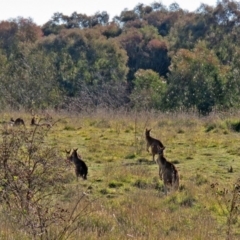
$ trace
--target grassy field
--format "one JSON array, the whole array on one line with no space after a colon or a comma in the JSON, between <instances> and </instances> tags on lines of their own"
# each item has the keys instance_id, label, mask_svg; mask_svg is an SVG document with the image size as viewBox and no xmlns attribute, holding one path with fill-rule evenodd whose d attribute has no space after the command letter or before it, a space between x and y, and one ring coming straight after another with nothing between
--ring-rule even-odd
<instances>
[{"instance_id":1,"label":"grassy field","mask_svg":"<svg viewBox=\"0 0 240 240\"><path fill-rule=\"evenodd\" d=\"M0 239L137 239L197 239L240 239L240 225L239 210L240 196L235 184L240 184L240 113L215 113L210 116L200 118L193 114L167 114L148 112L135 112L97 110L93 113L61 113L49 112L53 118L53 127L49 130L44 144L57 150L64 180L58 182L65 187L61 194L51 199L68 210L63 223L53 222L45 235L32 237L26 230L11 222L8 214L14 217L14 212L6 213L5 203L1 200L0 211ZM178 192L164 195L162 182L159 178L157 164L152 162L152 155L146 151L146 143L144 134L146 128L152 128L151 135L155 138L160 139L166 147L165 156L168 160L174 163L180 173L180 188ZM73 148L78 148L79 153L88 166L89 171L88 180L76 179L74 171L74 165L70 165L65 162L66 155L64 151ZM30 129L31 115L27 113L10 112L0 114L1 126L11 118L21 117L25 120L26 128ZM65 232L61 234L64 228Z\"/></svg>"}]
</instances>

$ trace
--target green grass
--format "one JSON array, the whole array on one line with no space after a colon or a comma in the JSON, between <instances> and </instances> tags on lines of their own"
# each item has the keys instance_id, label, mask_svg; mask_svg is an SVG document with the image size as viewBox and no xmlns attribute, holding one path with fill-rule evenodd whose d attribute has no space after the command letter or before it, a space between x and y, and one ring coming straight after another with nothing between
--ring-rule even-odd
<instances>
[{"instance_id":1,"label":"green grass","mask_svg":"<svg viewBox=\"0 0 240 240\"><path fill-rule=\"evenodd\" d=\"M226 239L226 234L229 202L216 193L225 189L231 189L239 176L240 168L240 158L238 124L229 124L236 121L237 116L220 118L217 114L208 118L199 118L190 114L165 115L161 113L125 113L100 111L95 114L88 115L83 113L68 118L63 114L53 114L54 119L65 119L60 121L50 130L47 143L58 148L61 157L65 160L65 149L78 148L79 153L88 166L89 170L88 181L76 180L73 165L67 167L64 174L69 175L69 181L65 185L66 190L64 196L59 197L61 203L71 208L79 192L85 192L87 197L76 211L80 213L80 224L70 239L159 239ZM158 175L158 166L152 162L152 155L146 151L144 132L146 127L152 128L151 135L161 140L166 147L165 157L174 163L180 173L180 188L178 192L165 196L163 192L163 185ZM1 213L0 222L0 239L17 239L11 225ZM238 217L232 225L232 239L240 239L240 221ZM30 123L31 116L26 113L21 113L23 118ZM10 119L10 114L5 113L2 117L2 121ZM29 239L22 230L19 235L23 239ZM55 226L50 227L56 232L61 231ZM13 112L14 117L21 114ZM229 172L230 165L234 171ZM218 187L212 187L214 183ZM0 211L5 210L0 207Z\"/></svg>"}]
</instances>

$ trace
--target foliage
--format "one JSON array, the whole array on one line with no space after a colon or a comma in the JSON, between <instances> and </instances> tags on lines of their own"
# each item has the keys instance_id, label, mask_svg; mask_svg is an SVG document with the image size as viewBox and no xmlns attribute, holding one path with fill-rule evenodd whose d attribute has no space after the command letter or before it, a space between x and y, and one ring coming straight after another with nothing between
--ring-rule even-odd
<instances>
[{"instance_id":1,"label":"foliage","mask_svg":"<svg viewBox=\"0 0 240 240\"><path fill-rule=\"evenodd\" d=\"M14 53L16 54L19 49L20 45L20 43L27 43L30 45L35 42L41 38L43 34L41 28L35 24L32 20L33 19L25 19L21 17L17 17L19 18L12 20L14 21L4 21L0 22L0 36L1 34L0 48L4 50L8 56L9 56Z\"/></svg>"},{"instance_id":2,"label":"foliage","mask_svg":"<svg viewBox=\"0 0 240 240\"><path fill-rule=\"evenodd\" d=\"M64 168L64 164L60 162L56 149L43 144L47 131L36 127L28 131L23 128L10 129L6 132L2 132L1 137L1 150L0 161L1 169L0 173L1 177L0 188L0 200L3 207L3 211L8 214L9 219L17 226L24 229L35 238L38 234L47 237L49 227L57 222L63 225L63 220L66 213L65 209L60 207L57 202L52 200L53 197L63 192L64 188L58 183L66 181L63 177Z\"/></svg>"},{"instance_id":3,"label":"foliage","mask_svg":"<svg viewBox=\"0 0 240 240\"><path fill-rule=\"evenodd\" d=\"M77 29L72 29L74 30L62 31L57 37L49 37L40 44L47 50L54 51L55 58L53 60L58 72L57 79L63 91L70 97L75 97L79 95L85 85L90 88L90 92L95 91L102 85L107 84L113 85L119 83L124 83L127 70L126 64L127 58L125 51L122 50L117 42L111 39L106 39L106 37L102 36L100 32L91 30L81 31ZM61 54L57 56L57 54L60 49Z\"/></svg>"},{"instance_id":4,"label":"foliage","mask_svg":"<svg viewBox=\"0 0 240 240\"><path fill-rule=\"evenodd\" d=\"M216 109L238 108L240 106L239 59L240 53L239 36L240 7L238 1L220 0L213 7L202 3L195 12L184 11L176 2L164 7L162 3L154 2L150 5L138 4L132 9L125 9L111 21L106 11L98 12L90 16L80 13L74 12L69 16L59 12L53 14L52 18L41 27L36 25L32 19L18 18L0 22L0 101L2 108L26 109L33 108L69 108L69 104L80 111L85 105L98 106L111 106L115 108L122 106L139 108L140 104L135 107L136 102L132 96L136 93L135 74L142 70L153 71L166 80L165 93L161 99L154 97L150 104L143 104L143 108L147 107L169 111L179 109L196 110L201 114L205 115ZM139 98L143 99L146 95L146 91L141 89Z\"/></svg>"},{"instance_id":5,"label":"foliage","mask_svg":"<svg viewBox=\"0 0 240 240\"><path fill-rule=\"evenodd\" d=\"M157 34L157 29L152 26L146 26L140 29L134 28L129 28L119 36L119 41L126 51L129 57L128 61L129 71L128 76L128 80L131 85L131 81L134 77L135 72L139 69L151 69L159 74L164 76L168 72L168 68L170 61L168 54L168 48L166 42Z\"/></svg>"},{"instance_id":6,"label":"foliage","mask_svg":"<svg viewBox=\"0 0 240 240\"><path fill-rule=\"evenodd\" d=\"M166 84L163 78L159 77L159 75L155 72L151 70L147 70L139 69L135 74L135 78L133 82L134 84L134 88L131 95L131 101L134 105L135 107L139 109L143 108L148 109L161 109L161 104L163 101L162 97L163 98L166 88Z\"/></svg>"},{"instance_id":7,"label":"foliage","mask_svg":"<svg viewBox=\"0 0 240 240\"><path fill-rule=\"evenodd\" d=\"M9 106L14 109L18 109L23 105L26 109L35 108L45 108L56 105L59 101L61 92L56 81L56 73L52 65L51 60L51 56L46 55L45 51L37 50L32 48L30 49L23 44L18 56L13 57L5 66L5 71L9 73L2 77L1 83L0 81L2 97L1 95L2 100L5 104L5 106Z\"/></svg>"},{"instance_id":8,"label":"foliage","mask_svg":"<svg viewBox=\"0 0 240 240\"><path fill-rule=\"evenodd\" d=\"M227 215L227 219L226 224L227 224L226 235L226 239L228 240L233 239L233 228L234 226L238 221L240 210L239 212L240 200L240 193L239 195L240 187L240 179L237 179L236 181L230 189L220 188L222 187L218 185L220 184L212 184L211 186L213 189L217 199L218 199L220 207L226 211Z\"/></svg>"},{"instance_id":9,"label":"foliage","mask_svg":"<svg viewBox=\"0 0 240 240\"><path fill-rule=\"evenodd\" d=\"M183 108L187 109L192 108L196 108L201 114L207 114L212 111L213 105L220 108L227 105L229 101L225 98L226 78L227 67L221 66L218 59L214 53L207 48L205 42L199 42L192 51L180 49L172 59L171 72L168 78L168 87L166 99L168 106L175 108Z\"/></svg>"}]
</instances>

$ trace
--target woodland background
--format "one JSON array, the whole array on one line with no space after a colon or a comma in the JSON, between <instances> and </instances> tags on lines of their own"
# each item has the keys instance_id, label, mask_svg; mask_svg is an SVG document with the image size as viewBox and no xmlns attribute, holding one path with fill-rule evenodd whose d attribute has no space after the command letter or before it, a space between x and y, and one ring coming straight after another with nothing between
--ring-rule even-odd
<instances>
[{"instance_id":1,"label":"woodland background","mask_svg":"<svg viewBox=\"0 0 240 240\"><path fill-rule=\"evenodd\" d=\"M240 1L220 0L214 8L202 3L195 12L184 11L178 4L173 3L167 7L155 1L149 6L140 4L131 10L124 10L110 21L108 13L104 11L91 16L75 12L70 17L57 12L42 27L35 24L32 19L19 18L0 22L0 102L2 109L9 108L17 110L22 109L44 109L49 108L79 111L85 109L99 107L109 107L116 109L123 106L129 109L154 109L163 111L194 110L206 115L214 110L223 110L231 108L238 108L240 103L240 57Z\"/></svg>"}]
</instances>

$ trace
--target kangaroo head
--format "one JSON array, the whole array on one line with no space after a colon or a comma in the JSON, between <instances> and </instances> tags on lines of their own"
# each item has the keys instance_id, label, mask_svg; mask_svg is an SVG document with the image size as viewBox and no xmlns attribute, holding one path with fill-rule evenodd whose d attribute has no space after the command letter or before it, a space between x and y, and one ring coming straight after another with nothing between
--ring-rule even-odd
<instances>
[{"instance_id":1,"label":"kangaroo head","mask_svg":"<svg viewBox=\"0 0 240 240\"><path fill-rule=\"evenodd\" d=\"M66 160L67 162L71 162L72 160L72 156L71 153L70 155L71 151L70 149L69 151L65 149L66 155Z\"/></svg>"},{"instance_id":2,"label":"kangaroo head","mask_svg":"<svg viewBox=\"0 0 240 240\"><path fill-rule=\"evenodd\" d=\"M147 129L147 127L145 131L146 136L150 136L150 133L151 129Z\"/></svg>"},{"instance_id":3,"label":"kangaroo head","mask_svg":"<svg viewBox=\"0 0 240 240\"><path fill-rule=\"evenodd\" d=\"M80 155L77 153L78 149L78 148L74 149L73 150L73 151L71 155L72 157L76 158L81 159L81 155Z\"/></svg>"},{"instance_id":4,"label":"kangaroo head","mask_svg":"<svg viewBox=\"0 0 240 240\"><path fill-rule=\"evenodd\" d=\"M74 148L76 149L73 149L73 154L76 154L77 156L77 152L78 148Z\"/></svg>"},{"instance_id":5,"label":"kangaroo head","mask_svg":"<svg viewBox=\"0 0 240 240\"><path fill-rule=\"evenodd\" d=\"M71 150L69 150L69 151L65 149L66 154L69 155L70 155Z\"/></svg>"},{"instance_id":6,"label":"kangaroo head","mask_svg":"<svg viewBox=\"0 0 240 240\"><path fill-rule=\"evenodd\" d=\"M163 155L163 154L165 147L163 147L157 146L158 152L159 155Z\"/></svg>"}]
</instances>

